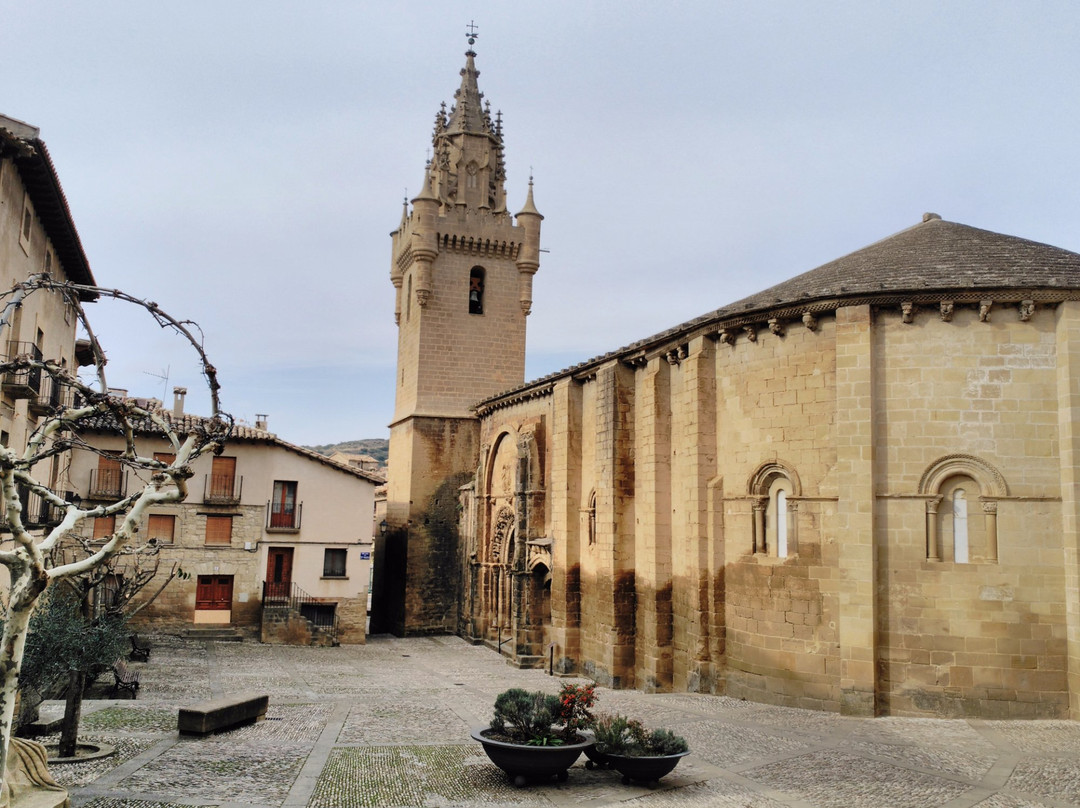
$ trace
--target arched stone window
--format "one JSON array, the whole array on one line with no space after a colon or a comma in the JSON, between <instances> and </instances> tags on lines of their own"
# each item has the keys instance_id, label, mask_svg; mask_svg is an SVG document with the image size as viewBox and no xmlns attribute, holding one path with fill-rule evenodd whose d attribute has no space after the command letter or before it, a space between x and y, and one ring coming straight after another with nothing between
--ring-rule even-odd
<instances>
[{"instance_id":1,"label":"arched stone window","mask_svg":"<svg viewBox=\"0 0 1080 808\"><path fill-rule=\"evenodd\" d=\"M485 270L479 266L475 266L470 270L469 289L469 307L468 309L470 314L483 314L484 310L483 303L483 299L485 280Z\"/></svg>"},{"instance_id":2,"label":"arched stone window","mask_svg":"<svg viewBox=\"0 0 1080 808\"><path fill-rule=\"evenodd\" d=\"M799 479L793 470L778 462L770 462L760 467L750 480L749 492L753 502L752 552L777 557L787 557L797 553L797 503L792 499L801 495Z\"/></svg>"},{"instance_id":3,"label":"arched stone window","mask_svg":"<svg viewBox=\"0 0 1080 808\"><path fill-rule=\"evenodd\" d=\"M920 481L919 493L926 497L926 558L930 561L950 561L956 563L996 563L998 559L997 512L999 498L1007 496L1008 490L1004 478L994 467L977 457L966 455L951 455L941 458L928 468Z\"/></svg>"}]
</instances>

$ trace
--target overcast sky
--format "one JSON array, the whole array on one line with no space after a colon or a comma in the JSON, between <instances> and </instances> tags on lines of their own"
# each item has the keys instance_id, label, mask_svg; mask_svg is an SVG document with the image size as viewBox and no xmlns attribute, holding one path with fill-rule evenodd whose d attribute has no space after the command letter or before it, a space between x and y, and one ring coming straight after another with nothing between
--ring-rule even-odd
<instances>
[{"instance_id":1,"label":"overcast sky","mask_svg":"<svg viewBox=\"0 0 1080 808\"><path fill-rule=\"evenodd\" d=\"M0 33L3 79L0 113L37 125L54 158L97 282L154 300L170 313L198 321L221 377L223 407L248 422L263 412L282 439L308 445L389 434L396 344L388 235L399 223L403 198L419 191L435 113L459 85L468 22L475 19L480 89L503 116L510 210L523 206L530 169L543 222L543 254L528 325L528 379L544 375L680 323L911 226L932 210L946 219L1080 251L1080 4L1072 2L680 2L360 2L187 0L183 2L5 2ZM110 384L171 402L173 385L187 385L191 412L206 408L200 378L176 343L99 303L91 313L110 358Z\"/></svg>"}]
</instances>

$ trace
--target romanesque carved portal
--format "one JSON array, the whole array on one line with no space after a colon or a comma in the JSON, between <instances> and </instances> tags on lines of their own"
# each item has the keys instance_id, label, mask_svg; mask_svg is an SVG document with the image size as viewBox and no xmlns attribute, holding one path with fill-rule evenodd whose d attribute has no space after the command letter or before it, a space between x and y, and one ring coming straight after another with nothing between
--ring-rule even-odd
<instances>
[{"instance_id":1,"label":"romanesque carved portal","mask_svg":"<svg viewBox=\"0 0 1080 808\"><path fill-rule=\"evenodd\" d=\"M543 525L543 495L536 441L531 434L518 435L502 434L485 456L477 481L475 503L480 540L471 559L470 586L471 632L477 637L493 645L521 665L541 665L545 659L550 625L551 539L537 534L535 528Z\"/></svg>"}]
</instances>

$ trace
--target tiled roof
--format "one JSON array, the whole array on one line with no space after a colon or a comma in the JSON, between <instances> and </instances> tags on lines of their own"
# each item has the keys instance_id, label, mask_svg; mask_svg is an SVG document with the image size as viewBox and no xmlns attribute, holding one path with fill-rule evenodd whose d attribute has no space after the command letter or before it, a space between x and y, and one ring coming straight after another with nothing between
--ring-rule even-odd
<instances>
[{"instance_id":1,"label":"tiled roof","mask_svg":"<svg viewBox=\"0 0 1080 808\"><path fill-rule=\"evenodd\" d=\"M380 475L331 460L326 456L312 450L282 440L276 434L244 424L235 424L227 442L261 442L274 445L340 471L378 485L385 483L385 479ZM186 413L178 418L171 411L164 410L158 413L181 437L204 427L210 419ZM94 432L116 434L120 431L117 423L111 416L103 415L81 421L80 432ZM162 435L161 431L148 417L132 421L136 434L149 435Z\"/></svg>"},{"instance_id":2,"label":"tiled roof","mask_svg":"<svg viewBox=\"0 0 1080 808\"><path fill-rule=\"evenodd\" d=\"M0 155L12 158L32 201L36 212L47 232L68 278L74 283L93 286L95 282L56 170L44 142L39 138L37 129L16 120L0 116Z\"/></svg>"},{"instance_id":3,"label":"tiled roof","mask_svg":"<svg viewBox=\"0 0 1080 808\"><path fill-rule=\"evenodd\" d=\"M762 291L654 335L477 403L480 412L506 399L516 399L568 375L579 375L612 359L628 358L703 329L723 326L727 322L765 321L771 312L784 311L791 315L803 307L819 309L835 308L838 302L880 297L949 295L960 298L1005 291L1042 291L1041 299L1054 298L1054 291L1076 295L1080 290L1080 254L1041 243L943 220L935 214L926 214L919 224Z\"/></svg>"}]
</instances>

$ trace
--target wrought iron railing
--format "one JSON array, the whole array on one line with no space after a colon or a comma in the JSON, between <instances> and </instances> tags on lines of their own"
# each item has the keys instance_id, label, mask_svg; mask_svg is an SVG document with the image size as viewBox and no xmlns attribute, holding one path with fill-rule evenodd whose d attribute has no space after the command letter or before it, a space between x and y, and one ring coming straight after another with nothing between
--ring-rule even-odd
<instances>
[{"instance_id":1,"label":"wrought iron railing","mask_svg":"<svg viewBox=\"0 0 1080 808\"><path fill-rule=\"evenodd\" d=\"M262 605L263 612L290 611L306 619L316 628L326 633L333 642L337 639L339 619L336 610L336 605L312 596L292 582L264 582Z\"/></svg>"},{"instance_id":2,"label":"wrought iron railing","mask_svg":"<svg viewBox=\"0 0 1080 808\"><path fill-rule=\"evenodd\" d=\"M204 503L221 504L236 504L240 502L242 493L243 477L237 477L233 474L211 474L204 477L204 492L203 499Z\"/></svg>"},{"instance_id":3,"label":"wrought iron railing","mask_svg":"<svg viewBox=\"0 0 1080 808\"><path fill-rule=\"evenodd\" d=\"M280 502L267 501L267 513L266 530L271 531L299 531L301 526L303 502L297 503L292 509L283 508Z\"/></svg>"},{"instance_id":4,"label":"wrought iron railing","mask_svg":"<svg viewBox=\"0 0 1080 808\"><path fill-rule=\"evenodd\" d=\"M42 371L40 367L35 367L4 373L2 381L4 390L16 398L29 398L38 396L41 387ZM29 342L20 342L12 340L7 342L7 351L3 361L9 361L20 355L28 355L33 360L42 361L42 353L36 344Z\"/></svg>"},{"instance_id":5,"label":"wrought iron railing","mask_svg":"<svg viewBox=\"0 0 1080 808\"><path fill-rule=\"evenodd\" d=\"M122 468L99 468L91 470L90 483L88 494L89 499L114 499L126 496L127 482L127 471Z\"/></svg>"}]
</instances>

